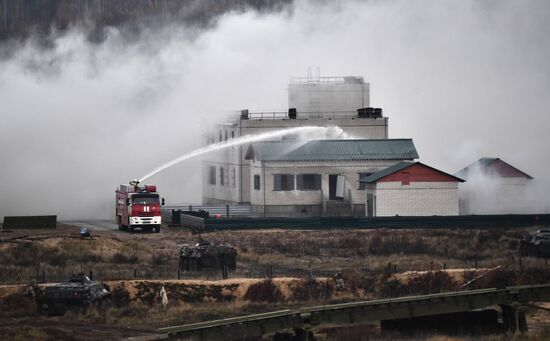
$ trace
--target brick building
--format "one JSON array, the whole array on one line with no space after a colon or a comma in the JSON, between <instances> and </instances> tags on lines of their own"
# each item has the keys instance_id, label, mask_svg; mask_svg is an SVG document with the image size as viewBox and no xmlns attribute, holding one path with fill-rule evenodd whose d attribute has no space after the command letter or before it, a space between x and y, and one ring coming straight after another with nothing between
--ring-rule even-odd
<instances>
[{"instance_id":1,"label":"brick building","mask_svg":"<svg viewBox=\"0 0 550 341\"><path fill-rule=\"evenodd\" d=\"M443 215L459 215L459 201L458 184L465 181L460 178L446 173L419 162L401 162L361 179L361 183L366 184L366 216L420 216Z\"/></svg>"},{"instance_id":2,"label":"brick building","mask_svg":"<svg viewBox=\"0 0 550 341\"><path fill-rule=\"evenodd\" d=\"M250 161L250 181L252 210L258 215L273 216L365 216L365 186L360 183L361 178L379 171L402 161L417 159L418 155L412 140L408 139L356 140L347 140L281 141L259 142L250 144L245 158Z\"/></svg>"}]
</instances>

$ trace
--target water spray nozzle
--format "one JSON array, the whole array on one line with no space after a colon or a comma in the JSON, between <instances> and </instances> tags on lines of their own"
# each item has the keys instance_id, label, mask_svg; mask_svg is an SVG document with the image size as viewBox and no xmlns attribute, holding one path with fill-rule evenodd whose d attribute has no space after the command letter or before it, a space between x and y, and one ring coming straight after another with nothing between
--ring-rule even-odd
<instances>
[{"instance_id":1,"label":"water spray nozzle","mask_svg":"<svg viewBox=\"0 0 550 341\"><path fill-rule=\"evenodd\" d=\"M135 180L132 180L128 183L132 186L137 187L139 185L140 181L137 179L133 179Z\"/></svg>"}]
</instances>

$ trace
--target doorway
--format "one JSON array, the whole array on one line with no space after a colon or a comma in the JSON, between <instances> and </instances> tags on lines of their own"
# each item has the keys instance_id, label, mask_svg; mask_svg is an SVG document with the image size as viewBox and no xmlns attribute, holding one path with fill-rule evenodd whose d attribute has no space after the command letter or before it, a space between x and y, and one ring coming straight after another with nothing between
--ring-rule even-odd
<instances>
[{"instance_id":1,"label":"doorway","mask_svg":"<svg viewBox=\"0 0 550 341\"><path fill-rule=\"evenodd\" d=\"M329 200L343 200L344 194L344 187L345 177L342 175L335 174L331 174L330 176L329 174Z\"/></svg>"}]
</instances>

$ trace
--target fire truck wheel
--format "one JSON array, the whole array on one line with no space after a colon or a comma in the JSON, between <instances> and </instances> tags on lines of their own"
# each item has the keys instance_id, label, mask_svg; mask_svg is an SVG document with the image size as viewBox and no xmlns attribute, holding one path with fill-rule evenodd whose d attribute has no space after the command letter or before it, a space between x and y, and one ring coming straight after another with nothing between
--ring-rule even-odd
<instances>
[{"instance_id":1,"label":"fire truck wheel","mask_svg":"<svg viewBox=\"0 0 550 341\"><path fill-rule=\"evenodd\" d=\"M155 233L159 233L160 231L160 225L159 227L155 227L154 230Z\"/></svg>"},{"instance_id":2,"label":"fire truck wheel","mask_svg":"<svg viewBox=\"0 0 550 341\"><path fill-rule=\"evenodd\" d=\"M133 226L129 226L129 231L130 233L134 233L134 227Z\"/></svg>"}]
</instances>

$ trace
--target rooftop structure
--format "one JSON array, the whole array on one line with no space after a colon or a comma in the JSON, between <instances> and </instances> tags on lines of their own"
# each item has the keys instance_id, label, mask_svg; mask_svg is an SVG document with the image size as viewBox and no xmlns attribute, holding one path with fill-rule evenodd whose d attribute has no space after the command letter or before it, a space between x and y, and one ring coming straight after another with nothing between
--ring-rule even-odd
<instances>
[{"instance_id":1,"label":"rooftop structure","mask_svg":"<svg viewBox=\"0 0 550 341\"><path fill-rule=\"evenodd\" d=\"M353 112L360 108L365 108L370 106L370 84L364 82L363 77L352 76L340 77L318 77L296 78L292 79L289 85L289 107L294 108L301 112Z\"/></svg>"}]
</instances>

